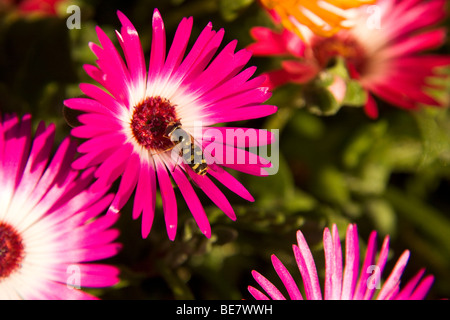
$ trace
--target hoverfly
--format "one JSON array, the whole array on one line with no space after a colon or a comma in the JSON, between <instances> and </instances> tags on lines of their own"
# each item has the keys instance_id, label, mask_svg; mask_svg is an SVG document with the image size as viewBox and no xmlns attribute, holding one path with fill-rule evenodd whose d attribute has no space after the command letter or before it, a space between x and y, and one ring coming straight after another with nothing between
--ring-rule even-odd
<instances>
[{"instance_id":1,"label":"hoverfly","mask_svg":"<svg viewBox=\"0 0 450 320\"><path fill-rule=\"evenodd\" d=\"M169 123L166 128L165 133L166 137L170 139L174 143L174 147L180 147L179 155L192 170L197 174L202 176L206 174L209 168L204 157L201 147L196 144L193 136L183 129L181 123L178 121L174 121Z\"/></svg>"}]
</instances>

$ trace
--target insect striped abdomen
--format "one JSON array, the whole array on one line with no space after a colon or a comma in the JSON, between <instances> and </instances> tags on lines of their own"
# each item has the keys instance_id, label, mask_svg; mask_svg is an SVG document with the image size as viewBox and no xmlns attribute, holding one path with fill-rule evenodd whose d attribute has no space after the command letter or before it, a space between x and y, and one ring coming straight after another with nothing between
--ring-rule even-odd
<instances>
[{"instance_id":1,"label":"insect striped abdomen","mask_svg":"<svg viewBox=\"0 0 450 320\"><path fill-rule=\"evenodd\" d=\"M193 137L181 127L181 123L178 122L169 124L166 129L166 134L169 139L176 145L180 148L179 155L184 161L196 174L201 175L205 175L208 170L208 166L204 158L203 152L200 146L196 145Z\"/></svg>"}]
</instances>

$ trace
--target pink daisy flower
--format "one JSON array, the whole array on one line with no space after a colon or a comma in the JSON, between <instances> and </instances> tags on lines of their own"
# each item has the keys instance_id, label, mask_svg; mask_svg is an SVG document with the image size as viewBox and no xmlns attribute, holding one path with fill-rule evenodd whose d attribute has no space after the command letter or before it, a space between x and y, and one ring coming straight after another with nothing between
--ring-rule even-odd
<instances>
[{"instance_id":1,"label":"pink daisy flower","mask_svg":"<svg viewBox=\"0 0 450 320\"><path fill-rule=\"evenodd\" d=\"M54 140L55 128L53 124L46 128L44 123L40 122L33 139L31 117L27 115L20 121L16 115L5 115L0 122L0 299L94 299L95 297L81 290L80 287L107 287L117 283L119 270L113 266L89 262L111 257L119 251L120 245L113 242L118 235L118 231L109 227L118 219L113 215L99 216L112 201L113 195L106 193L106 189L95 192L89 189L93 176L93 169L80 174L69 167L76 152L76 145L68 137L63 141L52 158L50 158Z\"/></svg>"},{"instance_id":2,"label":"pink daisy flower","mask_svg":"<svg viewBox=\"0 0 450 320\"><path fill-rule=\"evenodd\" d=\"M300 84L309 82L326 69L328 64L337 56L343 59L351 77L356 80L369 93L365 108L367 115L373 118L378 117L378 110L374 95L395 106L406 109L416 109L423 105L441 107L443 103L429 95L428 89L443 89L443 87L429 82L430 78L443 76L436 73L436 68L450 65L450 55L424 54L425 51L435 49L443 45L446 37L445 27L435 27L446 17L445 0L378 0L376 6L364 6L352 11L351 28L343 30L330 37L317 36L311 33L303 41L296 35L285 29L279 33L263 27L252 28L251 33L256 42L248 47L255 55L270 56L286 55L288 58L282 62L282 68L268 73L268 87L275 87L291 82Z\"/></svg>"},{"instance_id":3,"label":"pink daisy flower","mask_svg":"<svg viewBox=\"0 0 450 320\"><path fill-rule=\"evenodd\" d=\"M307 300L370 300L374 298L378 300L423 300L434 282L434 277L429 275L422 279L425 269L421 270L408 282L400 290L400 279L408 261L410 254L408 250L404 251L398 260L389 276L381 286L381 277L388 258L389 248L389 237L386 235L376 262L376 238L377 234L374 230L369 238L365 257L360 272L360 252L357 228L355 224L350 224L347 229L345 247L345 266L342 265L342 254L341 245L336 225L332 225L332 231L325 227L323 238L325 261L325 271L323 296L314 259L307 243L301 231L297 232L298 245L293 245L294 255L303 280L305 295ZM302 300L303 297L298 286L290 273L276 256L272 254L272 262L276 272L280 278L290 298L294 300ZM270 298L284 301L285 296L267 279L255 270L252 274L257 283L265 290L269 297L256 288L249 286L249 291L255 299L266 300Z\"/></svg>"},{"instance_id":4,"label":"pink daisy flower","mask_svg":"<svg viewBox=\"0 0 450 320\"><path fill-rule=\"evenodd\" d=\"M109 211L116 214L123 207L135 189L134 203L132 217L136 219L142 215L142 235L145 239L149 233L154 219L156 187L160 188L167 231L170 239L175 239L177 224L177 203L172 181L177 185L200 229L208 238L211 234L210 225L204 209L194 189L188 179L189 177L230 219L236 219L232 206L210 177L211 176L244 199L254 201L244 186L221 166L256 175L266 175L264 168L270 166L264 159L259 159L253 164L231 161L216 161L218 150L224 154L237 155L236 145L225 141L225 132L234 128L216 127L211 130L210 126L220 123L259 118L275 113L275 106L261 104L271 96L266 87L260 87L264 80L262 76L251 79L256 67L243 68L252 55L247 49L235 52L237 41L231 41L214 57L224 36L224 30L214 31L210 22L203 30L185 57L193 22L192 18L183 18L178 27L166 57L166 37L163 21L159 12L156 8L153 17L153 28L150 59L148 73L137 30L122 13L117 13L123 27L116 34L123 51L124 62L112 42L101 29L96 28L101 47L91 42L90 47L97 57L98 67L86 64L85 71L107 91L90 84L81 84L80 88L89 98L75 98L64 101L68 108L84 112L78 119L82 125L73 129L72 133L75 137L89 139L77 149L83 155L74 162L74 167L80 169L98 165L95 175L98 187L106 187L121 176L118 191ZM175 144L169 135L171 128L180 128L189 136L184 140L195 154L200 153L206 148L215 152L204 152L208 165L204 163L185 163L178 153L173 153ZM242 147L256 147L260 145L271 143L272 135L261 129L255 139L246 140ZM245 157L252 155L248 152L240 150Z\"/></svg>"}]
</instances>

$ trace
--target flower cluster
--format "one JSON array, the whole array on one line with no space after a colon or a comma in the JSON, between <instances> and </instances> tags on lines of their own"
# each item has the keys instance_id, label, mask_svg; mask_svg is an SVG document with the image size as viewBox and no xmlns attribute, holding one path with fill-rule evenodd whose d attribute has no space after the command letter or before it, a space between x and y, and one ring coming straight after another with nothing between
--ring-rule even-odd
<instances>
[{"instance_id":1,"label":"flower cluster","mask_svg":"<svg viewBox=\"0 0 450 320\"><path fill-rule=\"evenodd\" d=\"M386 281L381 285L381 278L389 253L389 237L385 236L377 261L375 261L376 251L376 231L372 232L368 241L366 253L360 273L360 252L357 228L355 224L348 225L345 243L345 266L342 265L342 250L337 227L334 223L331 231L326 227L323 234L323 242L325 261L325 275L323 296L316 267L312 253L301 231L297 232L298 245L293 245L294 256L303 280L305 296L307 300L371 300L377 291L375 300L420 300L425 298L434 280L434 276L427 276L422 279L425 270L423 269L400 290L400 280L410 255L408 250L403 252ZM276 256L272 254L272 262L277 274L286 288L289 297L294 300L304 300L300 290L292 276L283 264ZM256 271L252 271L253 277L272 299L279 300L286 299L282 293L267 279ZM255 299L267 300L267 295L250 285L249 290Z\"/></svg>"},{"instance_id":2,"label":"flower cluster","mask_svg":"<svg viewBox=\"0 0 450 320\"><path fill-rule=\"evenodd\" d=\"M130 205L131 219L141 219L139 238L147 238L152 230L160 200L169 244L174 244L178 229L180 205L177 196L179 192L205 240L212 237L212 227L204 201L210 201L231 220L238 220L238 215L230 200L233 195L253 203L255 199L240 178L247 175L261 177L271 175L278 163L268 156L267 149L278 155L278 135L260 122L275 116L279 107L269 103L273 92L288 83L299 85L306 96L310 88L325 87L339 107L321 111L320 115L333 115L348 102L349 87L356 86L364 99L360 104L371 119L378 119L380 115L377 99L406 110L416 110L426 106L443 107L446 103L433 94L431 90L443 91L446 86L429 80L448 79L441 69L450 66L450 55L426 53L445 44L445 28L439 26L445 17L445 0L262 0L255 3L276 25L276 29L253 26L250 32L255 42L240 50L236 39L226 43L224 29L214 30L211 22L200 28L198 37L191 37L196 28L193 17L183 18L174 31L172 42L167 41L165 25L160 10L154 9L151 24L151 40L144 44L136 28L124 13L117 11L120 27L112 37L106 29L95 27L98 43L87 44L95 57L95 63L82 65L89 81L78 85L83 96L69 97L63 101L65 114L77 114L69 134L55 147L56 125L39 122L28 113L22 116L4 112L0 113L0 299L97 299L91 288L107 288L120 283L120 269L112 261L123 248L116 225L126 205ZM272 254L272 263L284 287L280 288L255 270L251 274L263 291L249 285L248 290L255 299L286 299L286 294L293 300L406 300L425 299L435 279L421 270L405 284L400 281L411 252L404 250L388 277L382 278L389 256L389 236L385 238L377 255L375 230L370 234L363 261L360 266L360 244L356 223L349 224L345 239L345 254L335 221L327 221L332 227L323 231L324 267L323 290L313 254L301 231L297 231L297 245L293 245L294 258L300 272L303 286L299 286L294 277L276 256ZM38 12L56 16L57 1L32 0L16 4L8 0L4 8L14 7L21 12ZM281 59L281 68L258 74L255 66L247 66L252 56ZM146 47L150 52L149 60L145 58Z\"/></svg>"},{"instance_id":3,"label":"flower cluster","mask_svg":"<svg viewBox=\"0 0 450 320\"><path fill-rule=\"evenodd\" d=\"M446 55L424 54L425 51L437 48L444 44L446 35L445 28L435 26L445 18L445 0L426 1L378 0L373 7L364 6L348 12L351 28L341 29L330 36L326 36L306 31L302 39L288 27L278 32L265 27L256 27L251 30L252 35L256 41L248 47L257 56L282 56L281 69L267 72L268 79L266 84L273 89L289 82L300 84L306 84L321 76L338 59L342 59L350 78L354 80L368 93L364 108L367 115L372 118L378 118L377 104L372 94L398 107L410 110L424 105L440 107L444 104L429 93L430 89L446 89L429 79L444 76L437 72L438 67L450 66L450 57ZM333 80L329 88L338 102L343 101L348 84L347 79L339 75L332 74Z\"/></svg>"},{"instance_id":4,"label":"flower cluster","mask_svg":"<svg viewBox=\"0 0 450 320\"><path fill-rule=\"evenodd\" d=\"M120 10L118 16L122 26L117 36L125 57L125 62L101 28L96 29L101 46L91 43L90 47L97 58L97 66L85 65L86 72L106 90L88 83L81 84L80 88L89 98L72 98L64 102L67 108L82 112L77 120L82 124L71 131L74 137L88 140L78 146L68 140L62 143L55 159L44 172L52 141L52 126L47 131L40 127L29 155L28 150L31 144L29 116L20 124L15 116L7 117L2 127L2 200L3 210L0 215L0 243L1 255L0 294L5 297L18 298L85 298L86 295L65 285L65 279L71 279L64 270L76 270L75 286L108 286L117 282L118 268L99 265L92 266L79 263L110 257L117 253L118 245L110 242L117 237L116 231L107 229L119 218L118 214L134 190L133 219L142 216L142 237L148 237L155 213L156 189L159 184L169 239L174 240L177 228L177 202L171 178L177 184L201 231L211 238L211 228L206 213L189 179L195 183L230 219L237 219L234 210L222 191L216 186L210 176L244 199L254 201L248 190L232 175L222 168L226 167L254 175L265 175L270 163L257 155L238 148L243 146L248 148L271 144L274 135L265 130L254 130L255 135L241 144L234 141L235 134L227 141L229 131L246 134L247 128L209 127L216 124L265 117L277 111L275 106L262 104L270 97L270 92L263 86L264 76L253 77L256 67L243 68L252 55L246 48L235 52L237 41L231 41L218 53L224 34L224 30L214 31L211 22L205 27L187 55L186 51L193 25L193 18L184 18L180 23L173 42L166 57L166 39L163 20L156 8L153 17L153 34L148 72L137 30ZM105 195L115 180L121 177L117 193ZM43 262L33 252L48 251ZM92 222L106 208L108 213ZM31 283L24 290L20 284L26 281ZM74 159L76 150L82 155Z\"/></svg>"}]
</instances>

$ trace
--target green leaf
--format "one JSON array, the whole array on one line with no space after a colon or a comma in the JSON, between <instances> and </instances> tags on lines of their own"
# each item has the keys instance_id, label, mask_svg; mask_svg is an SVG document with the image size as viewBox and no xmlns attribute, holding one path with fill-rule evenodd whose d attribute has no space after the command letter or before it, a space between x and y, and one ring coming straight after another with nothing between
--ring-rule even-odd
<instances>
[{"instance_id":1,"label":"green leaf","mask_svg":"<svg viewBox=\"0 0 450 320\"><path fill-rule=\"evenodd\" d=\"M443 160L448 162L450 158L450 117L447 112L442 112L441 110L428 108L413 114L420 130L423 149L421 163L423 166L434 162Z\"/></svg>"},{"instance_id":2,"label":"green leaf","mask_svg":"<svg viewBox=\"0 0 450 320\"><path fill-rule=\"evenodd\" d=\"M360 107L366 104L367 100L368 97L367 92L357 81L353 80L349 80L346 82L347 88L346 93L343 101L342 104L343 105L347 106Z\"/></svg>"},{"instance_id":3,"label":"green leaf","mask_svg":"<svg viewBox=\"0 0 450 320\"><path fill-rule=\"evenodd\" d=\"M352 135L352 138L345 149L342 156L342 161L345 167L350 168L354 168L361 163L363 156L367 154L374 145L374 143L383 136L386 132L388 128L386 121L380 120L375 123L366 125L364 126Z\"/></svg>"},{"instance_id":4,"label":"green leaf","mask_svg":"<svg viewBox=\"0 0 450 320\"><path fill-rule=\"evenodd\" d=\"M379 232L384 235L396 236L396 230L397 222L395 210L393 209L391 204L383 198L379 197L380 198L373 198L369 199L365 204L365 208L369 217L371 218L374 223L375 229Z\"/></svg>"},{"instance_id":5,"label":"green leaf","mask_svg":"<svg viewBox=\"0 0 450 320\"><path fill-rule=\"evenodd\" d=\"M415 198L407 195L398 189L391 186L386 193L386 198L392 205L395 209L397 213L414 224L415 227L437 243L441 248L445 250L446 254L450 257L450 222L446 216L439 211L420 201L415 200Z\"/></svg>"},{"instance_id":6,"label":"green leaf","mask_svg":"<svg viewBox=\"0 0 450 320\"><path fill-rule=\"evenodd\" d=\"M314 197L303 191L296 189L293 194L286 199L284 207L287 212L305 212L313 210L318 205L318 201Z\"/></svg>"},{"instance_id":7,"label":"green leaf","mask_svg":"<svg viewBox=\"0 0 450 320\"><path fill-rule=\"evenodd\" d=\"M303 110L299 110L292 114L289 120L288 124L289 128L294 134L311 139L318 139L324 135L326 130L323 123L320 118L314 115Z\"/></svg>"},{"instance_id":8,"label":"green leaf","mask_svg":"<svg viewBox=\"0 0 450 320\"><path fill-rule=\"evenodd\" d=\"M219 0L219 4L220 12L225 21L232 21L239 17L240 13L243 11L255 1L253 0Z\"/></svg>"},{"instance_id":9,"label":"green leaf","mask_svg":"<svg viewBox=\"0 0 450 320\"><path fill-rule=\"evenodd\" d=\"M250 189L251 192L257 200L265 203L269 203L276 199L282 200L288 195L292 195L294 192L294 182L292 174L287 163L282 154L279 154L279 168L277 174L263 177L255 176L248 176L248 185L252 186Z\"/></svg>"},{"instance_id":10,"label":"green leaf","mask_svg":"<svg viewBox=\"0 0 450 320\"><path fill-rule=\"evenodd\" d=\"M321 199L335 203L340 204L344 204L348 202L350 198L348 187L346 180L342 172L341 172L332 165L324 165L318 173L315 183L315 190Z\"/></svg>"},{"instance_id":11,"label":"green leaf","mask_svg":"<svg viewBox=\"0 0 450 320\"><path fill-rule=\"evenodd\" d=\"M194 299L194 296L187 284L181 279L177 273L166 265L162 260L155 261L155 263L158 270L171 289L174 295L175 299L180 300L190 300Z\"/></svg>"},{"instance_id":12,"label":"green leaf","mask_svg":"<svg viewBox=\"0 0 450 320\"><path fill-rule=\"evenodd\" d=\"M330 67L326 69L327 73L331 75L329 78L332 80L333 76L337 76L345 80L349 79L349 74L344 59L340 57L336 57L333 61L334 61L334 64Z\"/></svg>"}]
</instances>

